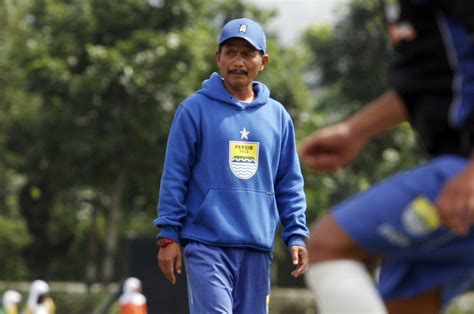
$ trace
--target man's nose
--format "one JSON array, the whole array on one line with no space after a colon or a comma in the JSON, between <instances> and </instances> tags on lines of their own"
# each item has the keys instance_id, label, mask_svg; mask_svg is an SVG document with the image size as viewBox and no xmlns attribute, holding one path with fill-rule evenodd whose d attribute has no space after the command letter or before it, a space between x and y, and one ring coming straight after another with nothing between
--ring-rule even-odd
<instances>
[{"instance_id":1,"label":"man's nose","mask_svg":"<svg viewBox=\"0 0 474 314\"><path fill-rule=\"evenodd\" d=\"M241 53L237 53L236 56L235 56L233 61L235 65L236 64L243 65L243 61L244 59Z\"/></svg>"}]
</instances>

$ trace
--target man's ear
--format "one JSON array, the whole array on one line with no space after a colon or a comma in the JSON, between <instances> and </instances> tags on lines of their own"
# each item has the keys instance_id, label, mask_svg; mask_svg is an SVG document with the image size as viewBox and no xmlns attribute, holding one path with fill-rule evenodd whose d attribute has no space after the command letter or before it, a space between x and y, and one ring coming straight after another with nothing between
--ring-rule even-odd
<instances>
[{"instance_id":1,"label":"man's ear","mask_svg":"<svg viewBox=\"0 0 474 314\"><path fill-rule=\"evenodd\" d=\"M260 69L258 70L263 71L267 64L268 64L269 60L269 55L267 54L263 54L262 59L262 64L260 65Z\"/></svg>"}]
</instances>

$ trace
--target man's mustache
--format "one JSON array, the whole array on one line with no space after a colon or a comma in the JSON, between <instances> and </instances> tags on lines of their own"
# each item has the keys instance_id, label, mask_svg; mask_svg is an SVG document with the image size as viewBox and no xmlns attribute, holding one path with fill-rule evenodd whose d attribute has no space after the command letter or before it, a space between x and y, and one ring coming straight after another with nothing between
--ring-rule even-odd
<instances>
[{"instance_id":1,"label":"man's mustache","mask_svg":"<svg viewBox=\"0 0 474 314\"><path fill-rule=\"evenodd\" d=\"M239 74L248 75L248 71L244 69L240 69L232 68L233 69L229 69L228 72L230 74Z\"/></svg>"}]
</instances>

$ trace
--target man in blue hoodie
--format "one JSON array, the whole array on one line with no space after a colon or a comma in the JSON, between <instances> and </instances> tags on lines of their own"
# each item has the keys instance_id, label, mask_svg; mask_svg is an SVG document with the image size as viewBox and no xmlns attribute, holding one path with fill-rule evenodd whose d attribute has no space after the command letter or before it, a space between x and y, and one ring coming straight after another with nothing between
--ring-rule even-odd
<instances>
[{"instance_id":1,"label":"man in blue hoodie","mask_svg":"<svg viewBox=\"0 0 474 314\"><path fill-rule=\"evenodd\" d=\"M241 18L229 22L223 27L215 57L221 74L214 73L203 83L203 87L179 106L170 130L158 204L158 217L154 222L159 229L158 242L160 249L157 257L160 268L168 280L174 284L182 268L182 249L187 270L190 313L267 313L270 293L270 268L276 230L281 222L283 242L288 246L295 269L291 274L295 277L301 276L307 269L307 254L305 240L309 234L305 218L306 202L303 187L303 179L296 149L294 129L290 116L281 104L270 97L269 89L263 84L254 80L270 61L266 49L266 38L261 25L249 19Z\"/></svg>"}]
</instances>

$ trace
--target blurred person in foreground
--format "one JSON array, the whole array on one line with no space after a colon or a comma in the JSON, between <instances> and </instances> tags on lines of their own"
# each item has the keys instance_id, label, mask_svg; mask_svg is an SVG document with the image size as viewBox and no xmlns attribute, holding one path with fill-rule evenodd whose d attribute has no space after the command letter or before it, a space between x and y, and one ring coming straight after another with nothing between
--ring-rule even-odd
<instances>
[{"instance_id":1,"label":"blurred person in foreground","mask_svg":"<svg viewBox=\"0 0 474 314\"><path fill-rule=\"evenodd\" d=\"M395 175L337 206L313 225L308 246L311 266L305 279L313 291L321 313L438 313L455 297L470 287L474 272L474 182L474 0L433 1L429 0L394 0L383 3L389 38L395 49L396 58L391 71L391 89L345 120L317 131L305 140L300 149L302 160L309 167L322 172L332 173L345 166L356 157L371 139L405 121L409 121L431 156L423 165ZM382 258L377 290L363 264L377 261Z\"/></svg>"},{"instance_id":2,"label":"blurred person in foreground","mask_svg":"<svg viewBox=\"0 0 474 314\"><path fill-rule=\"evenodd\" d=\"M55 314L55 305L52 299L49 295L50 287L45 281L41 280L34 280L31 285L28 298L26 308L25 314Z\"/></svg>"},{"instance_id":3,"label":"blurred person in foreground","mask_svg":"<svg viewBox=\"0 0 474 314\"><path fill-rule=\"evenodd\" d=\"M22 298L21 294L17 291L13 290L7 290L3 293L2 300L2 308L0 308L0 314L17 314L19 313L18 309Z\"/></svg>"},{"instance_id":4,"label":"blurred person in foreground","mask_svg":"<svg viewBox=\"0 0 474 314\"><path fill-rule=\"evenodd\" d=\"M215 57L221 74L213 73L197 92L182 103L177 110L170 130L158 203L158 218L153 222L160 229L158 240L160 248L157 258L161 270L171 283L176 283L175 273L181 273L182 265L181 246L184 246L183 256L186 263L190 313L267 313L270 293L270 269L277 225L282 224L282 239L289 249L295 269L291 273L296 278L307 270L307 255L305 240L309 234L306 224L306 204L301 171L296 148L293 123L283 105L270 97L270 92L266 85L254 80L269 62L263 28L253 20L242 18L230 21L223 27Z\"/></svg>"},{"instance_id":5,"label":"blurred person in foreground","mask_svg":"<svg viewBox=\"0 0 474 314\"><path fill-rule=\"evenodd\" d=\"M147 314L147 304L146 297L142 293L142 286L141 281L137 278L133 277L129 277L124 281L123 288L123 292L119 299L120 309L119 314Z\"/></svg>"}]
</instances>

